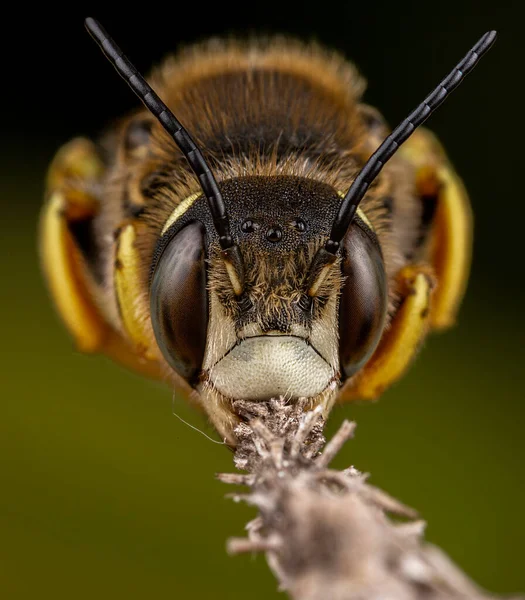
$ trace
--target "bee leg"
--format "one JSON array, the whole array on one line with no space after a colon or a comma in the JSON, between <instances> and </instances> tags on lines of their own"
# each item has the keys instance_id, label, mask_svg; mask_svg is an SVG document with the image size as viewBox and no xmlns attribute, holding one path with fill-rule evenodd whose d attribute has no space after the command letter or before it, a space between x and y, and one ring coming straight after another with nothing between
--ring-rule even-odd
<instances>
[{"instance_id":1,"label":"bee leg","mask_svg":"<svg viewBox=\"0 0 525 600\"><path fill-rule=\"evenodd\" d=\"M91 288L93 284L90 280L84 260L72 234L71 224L82 222L93 218L98 209L98 200L88 192L83 182L99 177L103 169L102 163L94 151L93 144L87 140L79 138L62 147L52 162L48 175L48 198L43 209L40 222L40 252L44 270L50 291L59 312L81 351L94 352L100 349L104 341L106 327L102 318L92 300Z\"/></svg>"},{"instance_id":2,"label":"bee leg","mask_svg":"<svg viewBox=\"0 0 525 600\"><path fill-rule=\"evenodd\" d=\"M88 139L76 138L60 149L52 163L48 175L48 197L43 209L40 222L40 254L49 289L59 313L74 339L79 350L87 353L102 352L124 365L150 377L165 379L165 375L157 363L144 358L103 315L96 299L105 293L95 280L92 265L88 265L85 254L79 246L76 234L82 227L88 227L98 213L98 200L93 192L104 171L104 167L92 143ZM121 257L129 268L128 252L124 252L125 257ZM133 277L134 272L132 267L125 278ZM130 244L124 244L124 251L129 249Z\"/></svg>"},{"instance_id":3,"label":"bee leg","mask_svg":"<svg viewBox=\"0 0 525 600\"><path fill-rule=\"evenodd\" d=\"M471 260L472 236L472 215L468 196L462 182L449 162L437 138L429 131L422 128L415 133L400 150L400 154L416 168L416 187L421 198L433 196L437 199L435 216L433 217L424 259L432 265L437 281L437 287L433 296L431 315L431 328L439 330L444 329L454 324L467 284Z\"/></svg>"},{"instance_id":4,"label":"bee leg","mask_svg":"<svg viewBox=\"0 0 525 600\"><path fill-rule=\"evenodd\" d=\"M357 398L370 399L376 398L402 375L417 353L428 332L431 322L431 298L433 294L434 278L430 268L423 266L410 266L402 269L398 276L398 282L401 295L401 303L391 323L390 327L384 334L379 345L371 359L365 366L343 389L340 397L342 401L352 400Z\"/></svg>"},{"instance_id":5,"label":"bee leg","mask_svg":"<svg viewBox=\"0 0 525 600\"><path fill-rule=\"evenodd\" d=\"M120 229L116 240L115 285L116 293L120 314L125 331L135 348L136 354L148 360L158 360L158 348L154 340L154 335L151 324L147 303L139 295L141 274L139 270L140 262L136 245L136 230L133 223L126 223Z\"/></svg>"},{"instance_id":6,"label":"bee leg","mask_svg":"<svg viewBox=\"0 0 525 600\"><path fill-rule=\"evenodd\" d=\"M468 198L461 180L449 167L441 166L437 172L437 177L440 183L437 208L430 243L431 254L429 259L435 271L438 283L431 313L431 324L433 329L441 330L450 327L455 323L458 309L465 292L469 274L471 260L472 238L472 218Z\"/></svg>"}]
</instances>

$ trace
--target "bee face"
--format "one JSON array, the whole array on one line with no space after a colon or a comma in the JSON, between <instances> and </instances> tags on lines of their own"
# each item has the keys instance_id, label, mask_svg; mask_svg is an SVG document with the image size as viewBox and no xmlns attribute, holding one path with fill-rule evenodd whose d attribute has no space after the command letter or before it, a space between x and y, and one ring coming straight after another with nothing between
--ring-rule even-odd
<instances>
[{"instance_id":1,"label":"bee face","mask_svg":"<svg viewBox=\"0 0 525 600\"><path fill-rule=\"evenodd\" d=\"M292 400L303 397L328 412L336 399L375 398L403 374L430 328L442 328L452 323L464 290L470 255L470 213L465 192L436 140L429 132L416 131L382 172L395 150L459 82L491 44L495 35L487 34L434 93L374 152L385 125L359 100L364 85L349 63L317 48L286 41L214 44L185 54L176 62L168 62L154 77L165 105L97 23L88 19L88 28L148 109L118 124L101 146L77 139L60 151L50 169L49 196L42 219L42 257L50 287L61 314L83 351L101 351L137 370L181 385L196 398L222 436L235 445L236 399L266 400L281 395ZM183 116L199 145L192 139L170 109Z\"/></svg>"},{"instance_id":2,"label":"bee face","mask_svg":"<svg viewBox=\"0 0 525 600\"><path fill-rule=\"evenodd\" d=\"M184 214L177 208L169 218L157 246L150 293L152 323L158 345L170 366L197 389L204 406L228 412L237 399L265 400L282 395L291 399L309 398L313 404L331 405L342 380L359 369L359 363L368 358L377 345L384 321L387 293L383 262L375 234L359 220L348 239L343 258L335 262L313 298L309 296L310 267L318 250L326 240L340 202L340 195L330 185L294 176L251 176L221 182L221 192L229 212L231 229L244 260L244 290L240 298L235 294L224 263L204 197L194 197ZM340 297L354 306L353 331L339 315ZM378 265L374 272L368 268L371 255ZM362 315L356 315L356 307L366 307ZM343 352L344 373L340 367L340 352ZM354 301L364 292L368 297Z\"/></svg>"}]
</instances>

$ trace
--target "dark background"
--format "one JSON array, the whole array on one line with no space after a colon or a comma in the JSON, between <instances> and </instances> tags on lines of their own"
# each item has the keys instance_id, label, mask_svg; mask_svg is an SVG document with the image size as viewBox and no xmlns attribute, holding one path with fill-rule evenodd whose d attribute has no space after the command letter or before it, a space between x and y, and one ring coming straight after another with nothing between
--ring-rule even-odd
<instances>
[{"instance_id":1,"label":"dark background","mask_svg":"<svg viewBox=\"0 0 525 600\"><path fill-rule=\"evenodd\" d=\"M352 465L372 473L372 481L418 509L429 523L428 538L443 547L479 584L498 592L525 591L525 471L524 407L523 228L525 213L522 187L523 85L522 3L443 0L438 3L392 2L251 3L240 6L191 3L177 14L176 3L148 3L127 12L74 8L36 13L13 5L2 23L2 115L0 149L1 382L0 435L0 595L8 599L57 598L169 597L234 599L279 597L262 557L227 557L223 548L228 535L239 535L253 511L224 499L227 488L214 480L214 472L232 470L230 452L187 427L172 415L172 411L214 436L204 420L168 389L127 372L103 358L77 354L48 300L39 270L36 233L46 167L60 145L77 135L95 135L103 126L137 104L134 97L104 59L82 27L83 16L97 16L138 67L145 71L181 44L224 33L283 32L320 40L352 58L370 82L365 100L381 109L392 126L402 119L488 29L497 29L500 37L490 54L428 124L439 136L469 190L474 207L476 227L473 275L457 328L430 339L410 373L376 404L339 407L332 415L330 432L346 417L358 420L357 437L336 460L336 467Z\"/></svg>"}]
</instances>

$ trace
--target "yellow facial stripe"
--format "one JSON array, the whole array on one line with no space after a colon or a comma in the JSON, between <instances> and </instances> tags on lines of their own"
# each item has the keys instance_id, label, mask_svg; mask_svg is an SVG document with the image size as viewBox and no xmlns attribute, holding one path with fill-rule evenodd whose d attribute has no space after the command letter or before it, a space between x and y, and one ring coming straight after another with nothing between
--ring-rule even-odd
<instances>
[{"instance_id":1,"label":"yellow facial stripe","mask_svg":"<svg viewBox=\"0 0 525 600\"><path fill-rule=\"evenodd\" d=\"M167 220L162 230L161 235L164 235L169 228L191 207L194 202L203 192L199 191L191 195L185 199L176 207Z\"/></svg>"},{"instance_id":2,"label":"yellow facial stripe","mask_svg":"<svg viewBox=\"0 0 525 600\"><path fill-rule=\"evenodd\" d=\"M370 229L372 231L375 233L375 229L370 221L364 212L359 208L357 208L356 214Z\"/></svg>"},{"instance_id":3,"label":"yellow facial stripe","mask_svg":"<svg viewBox=\"0 0 525 600\"><path fill-rule=\"evenodd\" d=\"M156 360L156 355L150 347L151 346L146 315L140 314L138 293L140 289L140 264L138 252L135 245L136 233L133 224L128 224L121 231L118 237L115 272L115 285L121 316L125 329L140 355L150 360Z\"/></svg>"},{"instance_id":4,"label":"yellow facial stripe","mask_svg":"<svg viewBox=\"0 0 525 600\"><path fill-rule=\"evenodd\" d=\"M375 234L375 230L372 224L364 212L361 208L357 208L356 215L370 228L371 232L372 230ZM344 198L346 194L341 191L337 191L338 195L342 198Z\"/></svg>"},{"instance_id":5,"label":"yellow facial stripe","mask_svg":"<svg viewBox=\"0 0 525 600\"><path fill-rule=\"evenodd\" d=\"M106 332L104 324L92 302L83 276L85 272L82 260L69 231L65 217L66 203L63 193L55 192L44 208L41 221L40 249L44 270L51 293L59 312L67 327L73 335L80 350L86 352L95 352L101 348Z\"/></svg>"}]
</instances>

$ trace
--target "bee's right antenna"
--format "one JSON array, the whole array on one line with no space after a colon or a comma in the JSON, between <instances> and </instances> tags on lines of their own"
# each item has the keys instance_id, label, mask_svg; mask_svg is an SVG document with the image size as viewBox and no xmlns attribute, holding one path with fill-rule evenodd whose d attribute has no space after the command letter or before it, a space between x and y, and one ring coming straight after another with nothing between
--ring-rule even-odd
<instances>
[{"instance_id":1,"label":"bee's right antenna","mask_svg":"<svg viewBox=\"0 0 525 600\"><path fill-rule=\"evenodd\" d=\"M208 203L214 225L218 235L227 271L236 295L241 296L243 289L243 263L239 248L234 242L231 234L226 207L215 179L201 152L187 131L149 85L100 24L94 18L86 18L85 25L87 30L100 47L102 51L118 72L144 104L152 113L171 136L187 160L198 179Z\"/></svg>"},{"instance_id":2,"label":"bee's right antenna","mask_svg":"<svg viewBox=\"0 0 525 600\"><path fill-rule=\"evenodd\" d=\"M490 49L496 38L496 31L489 31L482 37L450 73L398 127L387 137L369 159L356 177L342 201L337 215L332 226L330 237L324 248L328 253L335 255L355 215L358 206L370 185L378 175L385 164L414 131L421 124L441 105L450 94L476 66L483 55Z\"/></svg>"}]
</instances>

